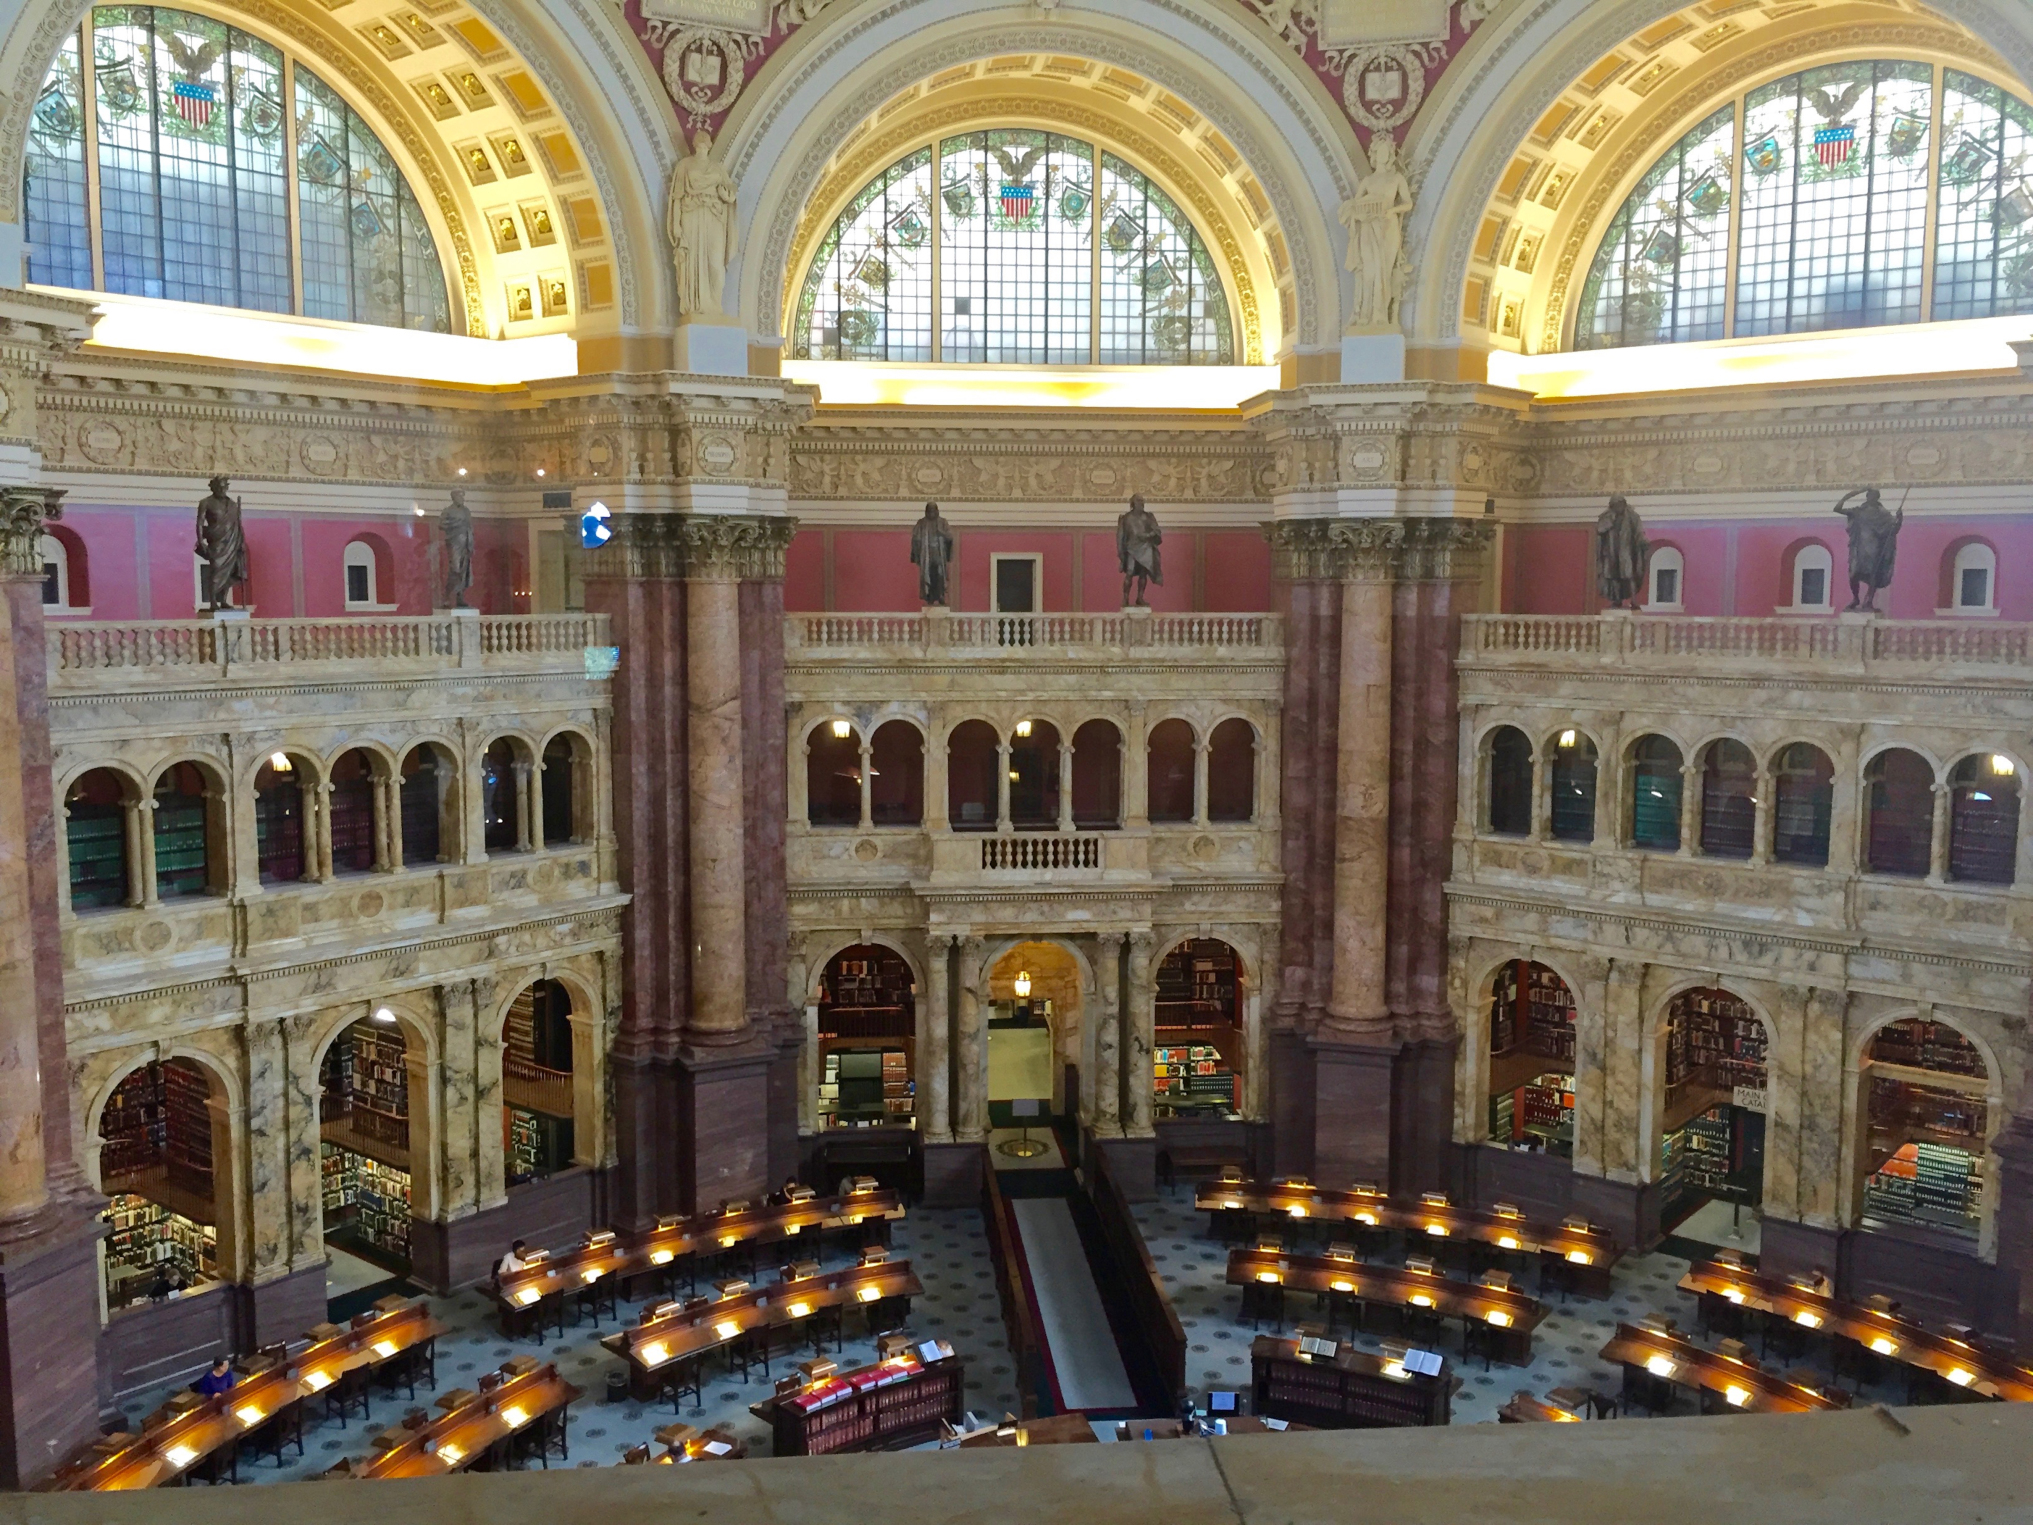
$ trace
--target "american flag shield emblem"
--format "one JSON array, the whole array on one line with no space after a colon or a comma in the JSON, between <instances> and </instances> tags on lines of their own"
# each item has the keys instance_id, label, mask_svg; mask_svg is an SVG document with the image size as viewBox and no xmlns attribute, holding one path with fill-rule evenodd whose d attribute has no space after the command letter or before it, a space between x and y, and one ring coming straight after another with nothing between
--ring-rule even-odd
<instances>
[{"instance_id":1,"label":"american flag shield emblem","mask_svg":"<svg viewBox=\"0 0 2033 1525\"><path fill-rule=\"evenodd\" d=\"M213 86L189 80L176 80L172 87L173 102L178 114L194 128L202 129L208 125L217 99L217 91Z\"/></svg>"},{"instance_id":2,"label":"american flag shield emblem","mask_svg":"<svg viewBox=\"0 0 2033 1525\"><path fill-rule=\"evenodd\" d=\"M1855 142L1856 130L1854 126L1847 125L1838 127L1825 127L1815 130L1814 145L1817 156L1824 167L1832 169L1841 165L1849 159Z\"/></svg>"},{"instance_id":3,"label":"american flag shield emblem","mask_svg":"<svg viewBox=\"0 0 2033 1525\"><path fill-rule=\"evenodd\" d=\"M1029 219L1034 209L1035 201L1035 189L1028 185L1005 185L1000 190L1000 204L1005 217L1011 221L1020 223Z\"/></svg>"}]
</instances>

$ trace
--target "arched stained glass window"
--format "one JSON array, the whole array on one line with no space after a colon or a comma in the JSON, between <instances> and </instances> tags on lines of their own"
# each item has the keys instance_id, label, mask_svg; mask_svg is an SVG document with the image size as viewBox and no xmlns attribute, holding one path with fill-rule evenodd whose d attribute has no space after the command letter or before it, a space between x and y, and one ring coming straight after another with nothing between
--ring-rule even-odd
<instances>
[{"instance_id":1,"label":"arched stained glass window","mask_svg":"<svg viewBox=\"0 0 2033 1525\"><path fill-rule=\"evenodd\" d=\"M1866 59L1807 70L1756 88L1692 129L1650 168L1610 223L1596 254L1576 315L1574 347L1586 349L2033 313L2033 107L1973 76L1923 63Z\"/></svg>"},{"instance_id":2,"label":"arched stained glass window","mask_svg":"<svg viewBox=\"0 0 2033 1525\"><path fill-rule=\"evenodd\" d=\"M966 133L918 150L885 170L850 202L820 244L801 289L793 345L795 358L1001 364L1234 364L1235 348L1227 297L1206 243L1182 209L1138 169L1084 141L1044 131L1010 129Z\"/></svg>"},{"instance_id":3,"label":"arched stained glass window","mask_svg":"<svg viewBox=\"0 0 2033 1525\"><path fill-rule=\"evenodd\" d=\"M365 122L310 70L256 37L209 16L151 6L100 6L58 54L34 110L24 170L29 280L44 284L435 331L449 329L449 307L442 266L421 208L391 156ZM96 170L97 207L90 207L88 166Z\"/></svg>"}]
</instances>

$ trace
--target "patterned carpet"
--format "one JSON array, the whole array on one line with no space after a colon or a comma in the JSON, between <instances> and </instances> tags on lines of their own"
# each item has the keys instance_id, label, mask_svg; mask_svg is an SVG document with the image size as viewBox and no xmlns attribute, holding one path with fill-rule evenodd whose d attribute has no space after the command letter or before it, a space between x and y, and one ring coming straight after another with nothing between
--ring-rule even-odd
<instances>
[{"instance_id":1,"label":"patterned carpet","mask_svg":"<svg viewBox=\"0 0 2033 1525\"><path fill-rule=\"evenodd\" d=\"M1015 1378L1000 1315L987 1243L978 1211L971 1209L916 1209L894 1226L893 1259L909 1259L928 1290L913 1303L910 1332L949 1340L967 1364L967 1405L985 1420L1016 1408ZM571 1465L610 1466L631 1446L651 1441L654 1430L679 1418L702 1428L725 1424L749 1440L751 1456L769 1455L768 1431L747 1409L774 1389L758 1372L748 1382L720 1373L705 1384L705 1403L674 1416L669 1401L604 1403L607 1375L621 1365L597 1340L617 1327L610 1317L597 1328L586 1323L553 1340L545 1352L586 1394L571 1410ZM437 1387L428 1397L420 1387L414 1405L428 1407L436 1392L471 1386L477 1376L513 1355L536 1353L533 1343L502 1338L490 1299L477 1291L433 1300L438 1316L452 1327L437 1343ZM279 1469L271 1459L243 1461L241 1482L265 1483L313 1478L344 1456L363 1457L367 1438L413 1405L405 1394L392 1399L376 1396L372 1421L306 1425L304 1457L286 1451L287 1464ZM875 1349L850 1313L845 1353L834 1357L845 1367L872 1362ZM130 1397L122 1406L131 1423L138 1423L174 1390L163 1388ZM828 1269L853 1262L844 1245L825 1258ZM632 1323L643 1304L623 1301L620 1318ZM789 1366L779 1359L771 1369L780 1376Z\"/></svg>"}]
</instances>

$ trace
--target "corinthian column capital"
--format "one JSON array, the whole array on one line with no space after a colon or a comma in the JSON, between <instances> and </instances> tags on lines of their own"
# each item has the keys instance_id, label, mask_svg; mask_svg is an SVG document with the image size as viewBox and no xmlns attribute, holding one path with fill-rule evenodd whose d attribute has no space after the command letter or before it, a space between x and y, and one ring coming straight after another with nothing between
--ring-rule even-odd
<instances>
[{"instance_id":1,"label":"corinthian column capital","mask_svg":"<svg viewBox=\"0 0 2033 1525\"><path fill-rule=\"evenodd\" d=\"M40 579L43 575L40 540L45 523L61 518L62 489L28 486L8 486L0 489L0 575Z\"/></svg>"}]
</instances>

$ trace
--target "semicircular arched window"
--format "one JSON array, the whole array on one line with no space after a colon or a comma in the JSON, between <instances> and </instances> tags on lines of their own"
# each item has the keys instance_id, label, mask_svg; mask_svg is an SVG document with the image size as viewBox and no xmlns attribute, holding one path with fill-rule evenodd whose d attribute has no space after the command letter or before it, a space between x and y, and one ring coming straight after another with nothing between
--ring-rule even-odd
<instances>
[{"instance_id":1,"label":"semicircular arched window","mask_svg":"<svg viewBox=\"0 0 2033 1525\"><path fill-rule=\"evenodd\" d=\"M822 240L802 285L791 347L799 359L1042 365L1234 365L1235 345L1227 295L1207 245L1183 209L1143 173L1091 143L1045 131L1010 129L965 133L922 148L893 164L852 199Z\"/></svg>"},{"instance_id":2,"label":"semicircular arched window","mask_svg":"<svg viewBox=\"0 0 2033 1525\"><path fill-rule=\"evenodd\" d=\"M358 113L302 63L255 36L207 15L152 6L100 6L62 46L33 108L24 164L28 279L34 283L433 331L448 331L450 314L443 268L424 213L392 156Z\"/></svg>"},{"instance_id":3,"label":"semicircular arched window","mask_svg":"<svg viewBox=\"0 0 2033 1525\"><path fill-rule=\"evenodd\" d=\"M1803 71L1752 89L1690 130L1647 171L1606 228L1584 288L1575 319L1574 348L1592 349L2033 313L2033 106L1974 76L1928 63L1863 59Z\"/></svg>"}]
</instances>

